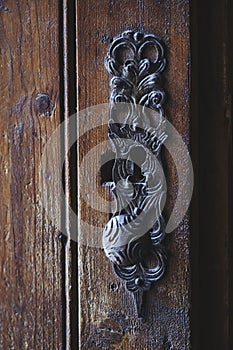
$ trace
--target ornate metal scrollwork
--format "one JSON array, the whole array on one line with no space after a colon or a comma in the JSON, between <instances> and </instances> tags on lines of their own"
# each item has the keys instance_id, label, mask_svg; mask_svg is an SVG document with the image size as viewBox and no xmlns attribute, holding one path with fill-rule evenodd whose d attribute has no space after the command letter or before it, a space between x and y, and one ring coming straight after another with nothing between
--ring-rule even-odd
<instances>
[{"instance_id":1,"label":"ornate metal scrollwork","mask_svg":"<svg viewBox=\"0 0 233 350\"><path fill-rule=\"evenodd\" d=\"M149 289L152 282L159 280L164 274L166 265L167 255L166 250L162 243L165 237L165 224L162 214L162 207L164 203L165 183L161 166L160 153L161 146L166 138L163 107L165 94L162 85L161 73L167 64L164 55L164 48L160 38L151 34L145 34L134 31L126 31L113 39L105 60L105 65L109 74L113 76L110 83L111 90L110 105L110 116L108 133L115 159L110 178L106 181L115 197L115 211L106 226L103 233L103 246L106 254L113 264L114 270L119 277L126 281L126 288L135 295L138 317L142 316L143 293Z\"/></svg>"}]
</instances>

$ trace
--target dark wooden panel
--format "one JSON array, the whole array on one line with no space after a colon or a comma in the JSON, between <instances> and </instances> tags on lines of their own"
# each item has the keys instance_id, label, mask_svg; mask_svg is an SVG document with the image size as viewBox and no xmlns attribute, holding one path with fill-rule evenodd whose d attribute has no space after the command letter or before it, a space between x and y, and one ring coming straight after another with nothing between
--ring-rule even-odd
<instances>
[{"instance_id":1,"label":"dark wooden panel","mask_svg":"<svg viewBox=\"0 0 233 350\"><path fill-rule=\"evenodd\" d=\"M231 296L232 280L230 266L230 254L232 254L232 224L232 204L231 200L232 194L232 108L231 104L232 86L232 7L231 1L206 1L203 7L203 2L199 1L197 18L199 31L198 40L198 97L199 101L198 120L199 127L195 138L199 145L199 153L195 171L196 177L199 181L198 205L199 217L199 241L199 268L198 291L199 295L198 306L199 349L222 349L226 350L232 348L230 340L230 333L232 333L232 326L229 322L232 312Z\"/></svg>"},{"instance_id":2,"label":"dark wooden panel","mask_svg":"<svg viewBox=\"0 0 233 350\"><path fill-rule=\"evenodd\" d=\"M58 184L51 182L48 176L47 183L42 184L39 179L39 167L41 154L50 135L60 122L59 101L59 12L57 1L13 1L9 0L0 5L0 88L1 92L0 155L1 178L0 197L0 235L1 239L0 254L0 313L1 317L0 348L5 349L62 349L62 333L61 298L62 294L61 263L61 243L58 239L59 232L54 228L43 207L41 194L43 186L48 186L48 206L55 206L52 194L56 194L59 189ZM48 161L52 162L58 157L59 149L55 148L53 153L48 156ZM45 93L49 96L38 96ZM59 204L55 212L59 212Z\"/></svg>"},{"instance_id":3,"label":"dark wooden panel","mask_svg":"<svg viewBox=\"0 0 233 350\"><path fill-rule=\"evenodd\" d=\"M190 230L188 215L177 230L168 236L167 244L171 252L168 271L165 278L156 284L147 296L147 308L148 318L143 321L137 320L132 296L126 292L123 285L115 276L108 260L101 249L80 244L79 251L80 275L80 300L81 348L86 349L108 348L129 349L190 349L190 291L189 238ZM166 115L181 134L186 143L189 144L189 66L190 62L189 39L189 1L108 1L77 1L78 25L77 35L78 51L78 100L80 110L93 105L108 102L109 96L109 79L103 63L111 38L127 29L134 29L157 34L163 39L167 47L168 68L166 72L166 90L169 96L166 105ZM177 185L175 166L166 153L167 177L169 192L167 207L170 212L175 200ZM98 130L89 137L83 138L80 144L80 158L84 157L90 149L106 138L106 127ZM105 224L109 217L104 214L98 216L81 202L81 219L93 224ZM86 178L78 185L82 192L88 184L88 169L86 169ZM108 115L102 122L107 122ZM108 196L99 188L103 195ZM88 236L88 232L81 233ZM93 202L96 195L93 193Z\"/></svg>"}]
</instances>

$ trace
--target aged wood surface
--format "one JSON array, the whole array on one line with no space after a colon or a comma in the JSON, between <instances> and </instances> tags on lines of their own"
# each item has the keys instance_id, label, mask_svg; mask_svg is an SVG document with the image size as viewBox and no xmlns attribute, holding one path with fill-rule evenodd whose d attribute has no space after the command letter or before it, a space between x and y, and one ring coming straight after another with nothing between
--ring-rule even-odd
<instances>
[{"instance_id":1,"label":"aged wood surface","mask_svg":"<svg viewBox=\"0 0 233 350\"><path fill-rule=\"evenodd\" d=\"M199 109L199 127L196 135L199 145L199 160L196 175L199 181L199 198L198 202L199 218L199 277L198 286L199 290L198 325L200 330L199 349L232 349L232 343L232 99L232 13L232 1L207 1L204 8L199 1L198 23L200 36L198 43L199 80L198 87ZM216 28L216 20L220 24Z\"/></svg>"},{"instance_id":2,"label":"aged wood surface","mask_svg":"<svg viewBox=\"0 0 233 350\"><path fill-rule=\"evenodd\" d=\"M101 248L96 248L86 244L79 243L80 295L80 348L85 349L159 349L190 349L190 289L189 240L190 230L188 215L180 226L169 236L166 243L171 253L168 272L164 278L156 284L148 294L146 303L147 317L143 321L137 319L132 296L126 292L122 283L115 277L110 264ZM186 143L189 144L189 68L190 62L189 39L189 1L154 1L150 0L134 1L77 1L78 24L77 33L78 55L78 101L80 110L97 104L109 102L109 79L103 63L111 38L127 29L133 29L159 35L164 40L167 50L168 68L166 72L166 84L165 88L169 96L166 105L166 115L181 134ZM174 204L178 184L174 164L166 152L165 157L169 193L167 205L167 217ZM106 126L95 130L81 139L79 151L80 162L87 152L106 138ZM88 207L84 200L80 199L80 218L92 225L104 226L108 219L108 215L101 213L101 204L98 212ZM85 178L80 178L79 189L84 192L89 181L88 177L93 163L86 169ZM97 178L99 186L98 191L107 198L108 194L101 188ZM89 232L82 232L82 222L80 226L82 235L88 236ZM108 115L104 115L103 123L107 122ZM95 192L90 200L95 203Z\"/></svg>"},{"instance_id":3,"label":"aged wood surface","mask_svg":"<svg viewBox=\"0 0 233 350\"><path fill-rule=\"evenodd\" d=\"M40 170L39 166L41 154L50 135L60 122L59 103L59 10L57 1L16 1L11 0L1 2L0 11L0 81L1 100L0 109L1 120L0 127L0 167L1 171L0 202L0 234L1 238L0 255L0 349L62 349L62 318L61 314L62 284L61 257L62 245L58 238L59 232L53 225L51 219L47 216L42 204L41 192L43 187L48 186L48 206L53 206L55 213L59 213L59 203L55 203L51 194L56 194L59 188L57 184L51 182L48 174L47 183L41 183L39 177ZM52 153L48 155L48 162L54 162L60 149L55 148Z\"/></svg>"}]
</instances>

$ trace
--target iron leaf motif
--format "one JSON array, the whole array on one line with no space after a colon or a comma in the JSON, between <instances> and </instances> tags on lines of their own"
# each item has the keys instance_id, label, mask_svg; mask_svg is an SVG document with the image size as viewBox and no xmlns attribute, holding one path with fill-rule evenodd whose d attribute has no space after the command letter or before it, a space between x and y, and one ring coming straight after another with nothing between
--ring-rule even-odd
<instances>
[{"instance_id":1,"label":"iron leaf motif","mask_svg":"<svg viewBox=\"0 0 233 350\"><path fill-rule=\"evenodd\" d=\"M165 224L162 214L162 207L164 203L165 186L160 157L161 146L167 137L165 127L163 106L165 97L165 93L162 87L162 78L161 74L165 68L166 62L164 55L164 47L160 38L152 34L145 34L134 31L126 31L113 39L105 60L105 65L108 72L112 77L110 84L111 91L110 102L110 115L108 135L115 158L111 174L111 178L107 183L115 197L116 207L112 216L106 226L103 233L103 245L106 255L111 261L116 274L125 281L127 290L133 293L135 297L138 316L142 318L143 293L150 289L151 284L161 278L165 272L167 256L166 250L162 243L165 237Z\"/></svg>"}]
</instances>

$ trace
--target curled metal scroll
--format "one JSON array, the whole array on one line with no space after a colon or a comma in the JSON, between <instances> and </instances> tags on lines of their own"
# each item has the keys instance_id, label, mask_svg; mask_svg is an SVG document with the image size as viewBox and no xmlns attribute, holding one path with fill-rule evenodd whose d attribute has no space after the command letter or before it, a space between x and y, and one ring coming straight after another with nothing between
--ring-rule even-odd
<instances>
[{"instance_id":1,"label":"curled metal scroll","mask_svg":"<svg viewBox=\"0 0 233 350\"><path fill-rule=\"evenodd\" d=\"M162 79L161 74L165 68L166 62L164 55L164 48L160 38L152 34L145 34L134 31L126 31L113 39L105 60L105 65L108 72L112 77L110 84L111 89L110 104L110 116L108 134L115 160L112 165L111 174L105 183L109 186L115 197L116 207L114 213L105 227L103 234L103 246L107 257L111 260L116 274L126 282L126 288L135 295L138 316L142 318L143 293L149 289L152 282L159 280L164 274L166 266L167 255L166 250L162 243L165 237L165 224L162 214L162 208L164 200L165 184L160 157L161 146L167 136L165 131L163 106L165 93L162 87Z\"/></svg>"}]
</instances>

